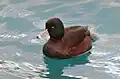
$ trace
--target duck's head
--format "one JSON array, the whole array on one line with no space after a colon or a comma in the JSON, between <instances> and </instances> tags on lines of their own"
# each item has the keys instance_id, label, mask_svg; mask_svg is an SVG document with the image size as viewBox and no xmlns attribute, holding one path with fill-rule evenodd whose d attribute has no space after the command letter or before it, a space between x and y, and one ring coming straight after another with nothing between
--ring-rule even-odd
<instances>
[{"instance_id":1,"label":"duck's head","mask_svg":"<svg viewBox=\"0 0 120 79\"><path fill-rule=\"evenodd\" d=\"M50 19L46 22L45 27L49 34L51 39L56 39L57 40L62 39L62 38L64 35L64 26L62 22L59 18L52 18Z\"/></svg>"}]
</instances>

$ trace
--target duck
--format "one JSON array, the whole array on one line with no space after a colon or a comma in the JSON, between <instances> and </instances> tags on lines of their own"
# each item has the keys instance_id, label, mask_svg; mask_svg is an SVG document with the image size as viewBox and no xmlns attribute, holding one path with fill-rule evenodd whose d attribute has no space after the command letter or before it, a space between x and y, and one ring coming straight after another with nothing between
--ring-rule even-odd
<instances>
[{"instance_id":1,"label":"duck","mask_svg":"<svg viewBox=\"0 0 120 79\"><path fill-rule=\"evenodd\" d=\"M92 49L92 42L94 39L95 35L90 33L90 30L88 30L88 26L79 26L81 25L75 26L70 26L65 28L63 23L60 18L58 18L54 17L56 18L51 18L46 21L45 25L45 29L47 33L48 33L50 37L47 41L43 46L43 50L42 50L44 55L50 58L62 59L66 59L76 57L82 54L83 54L88 51L91 52L88 50Z\"/></svg>"}]
</instances>

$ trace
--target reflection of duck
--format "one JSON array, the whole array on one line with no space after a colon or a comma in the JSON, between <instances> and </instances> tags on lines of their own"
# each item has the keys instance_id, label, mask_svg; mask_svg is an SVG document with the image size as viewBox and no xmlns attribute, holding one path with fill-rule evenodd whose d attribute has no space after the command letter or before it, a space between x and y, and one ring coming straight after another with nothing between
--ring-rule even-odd
<instances>
[{"instance_id":1,"label":"reflection of duck","mask_svg":"<svg viewBox=\"0 0 120 79\"><path fill-rule=\"evenodd\" d=\"M62 77L63 71L63 69L66 67L72 67L76 65L81 65L89 62L88 59L88 55L90 55L90 53L86 53L84 54L74 58L61 60L53 59L49 58L45 56L44 59L44 61L47 66L47 67L49 74L46 76L50 78L48 79L69 79L67 78L72 79L78 79L76 78L70 78L66 76L67 77L63 76Z\"/></svg>"},{"instance_id":2,"label":"reflection of duck","mask_svg":"<svg viewBox=\"0 0 120 79\"><path fill-rule=\"evenodd\" d=\"M51 18L53 19L49 19L46 23L46 27L48 34L49 32L50 38L46 44L44 45L43 50L44 55L45 55L51 58L69 58L74 57L78 55L82 54L87 51L91 49L92 47L92 41L93 37L96 37L92 35L94 34L90 34L90 32L87 27L76 26L72 26L64 29L64 26L62 22L59 18Z\"/></svg>"}]
</instances>

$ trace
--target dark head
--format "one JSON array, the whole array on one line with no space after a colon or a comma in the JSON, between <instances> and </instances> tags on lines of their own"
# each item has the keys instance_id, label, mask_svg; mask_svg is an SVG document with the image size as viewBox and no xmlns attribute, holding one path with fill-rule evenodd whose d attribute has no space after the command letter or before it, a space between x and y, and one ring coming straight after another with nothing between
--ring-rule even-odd
<instances>
[{"instance_id":1,"label":"dark head","mask_svg":"<svg viewBox=\"0 0 120 79\"><path fill-rule=\"evenodd\" d=\"M50 38L57 39L62 39L62 38L64 35L64 26L62 22L59 18L53 18L49 19L46 23L46 28L50 36Z\"/></svg>"}]
</instances>

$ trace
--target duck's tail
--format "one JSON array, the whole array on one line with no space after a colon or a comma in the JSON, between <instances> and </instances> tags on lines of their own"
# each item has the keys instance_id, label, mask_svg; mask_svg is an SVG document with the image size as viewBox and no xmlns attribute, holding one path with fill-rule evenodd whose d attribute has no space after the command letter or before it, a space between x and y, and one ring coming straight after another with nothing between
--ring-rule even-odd
<instances>
[{"instance_id":1,"label":"duck's tail","mask_svg":"<svg viewBox=\"0 0 120 79\"><path fill-rule=\"evenodd\" d=\"M91 34L92 40L93 42L97 41L99 39L98 34L96 31L96 27L94 26L88 26L88 30L90 31L90 36Z\"/></svg>"}]
</instances>

